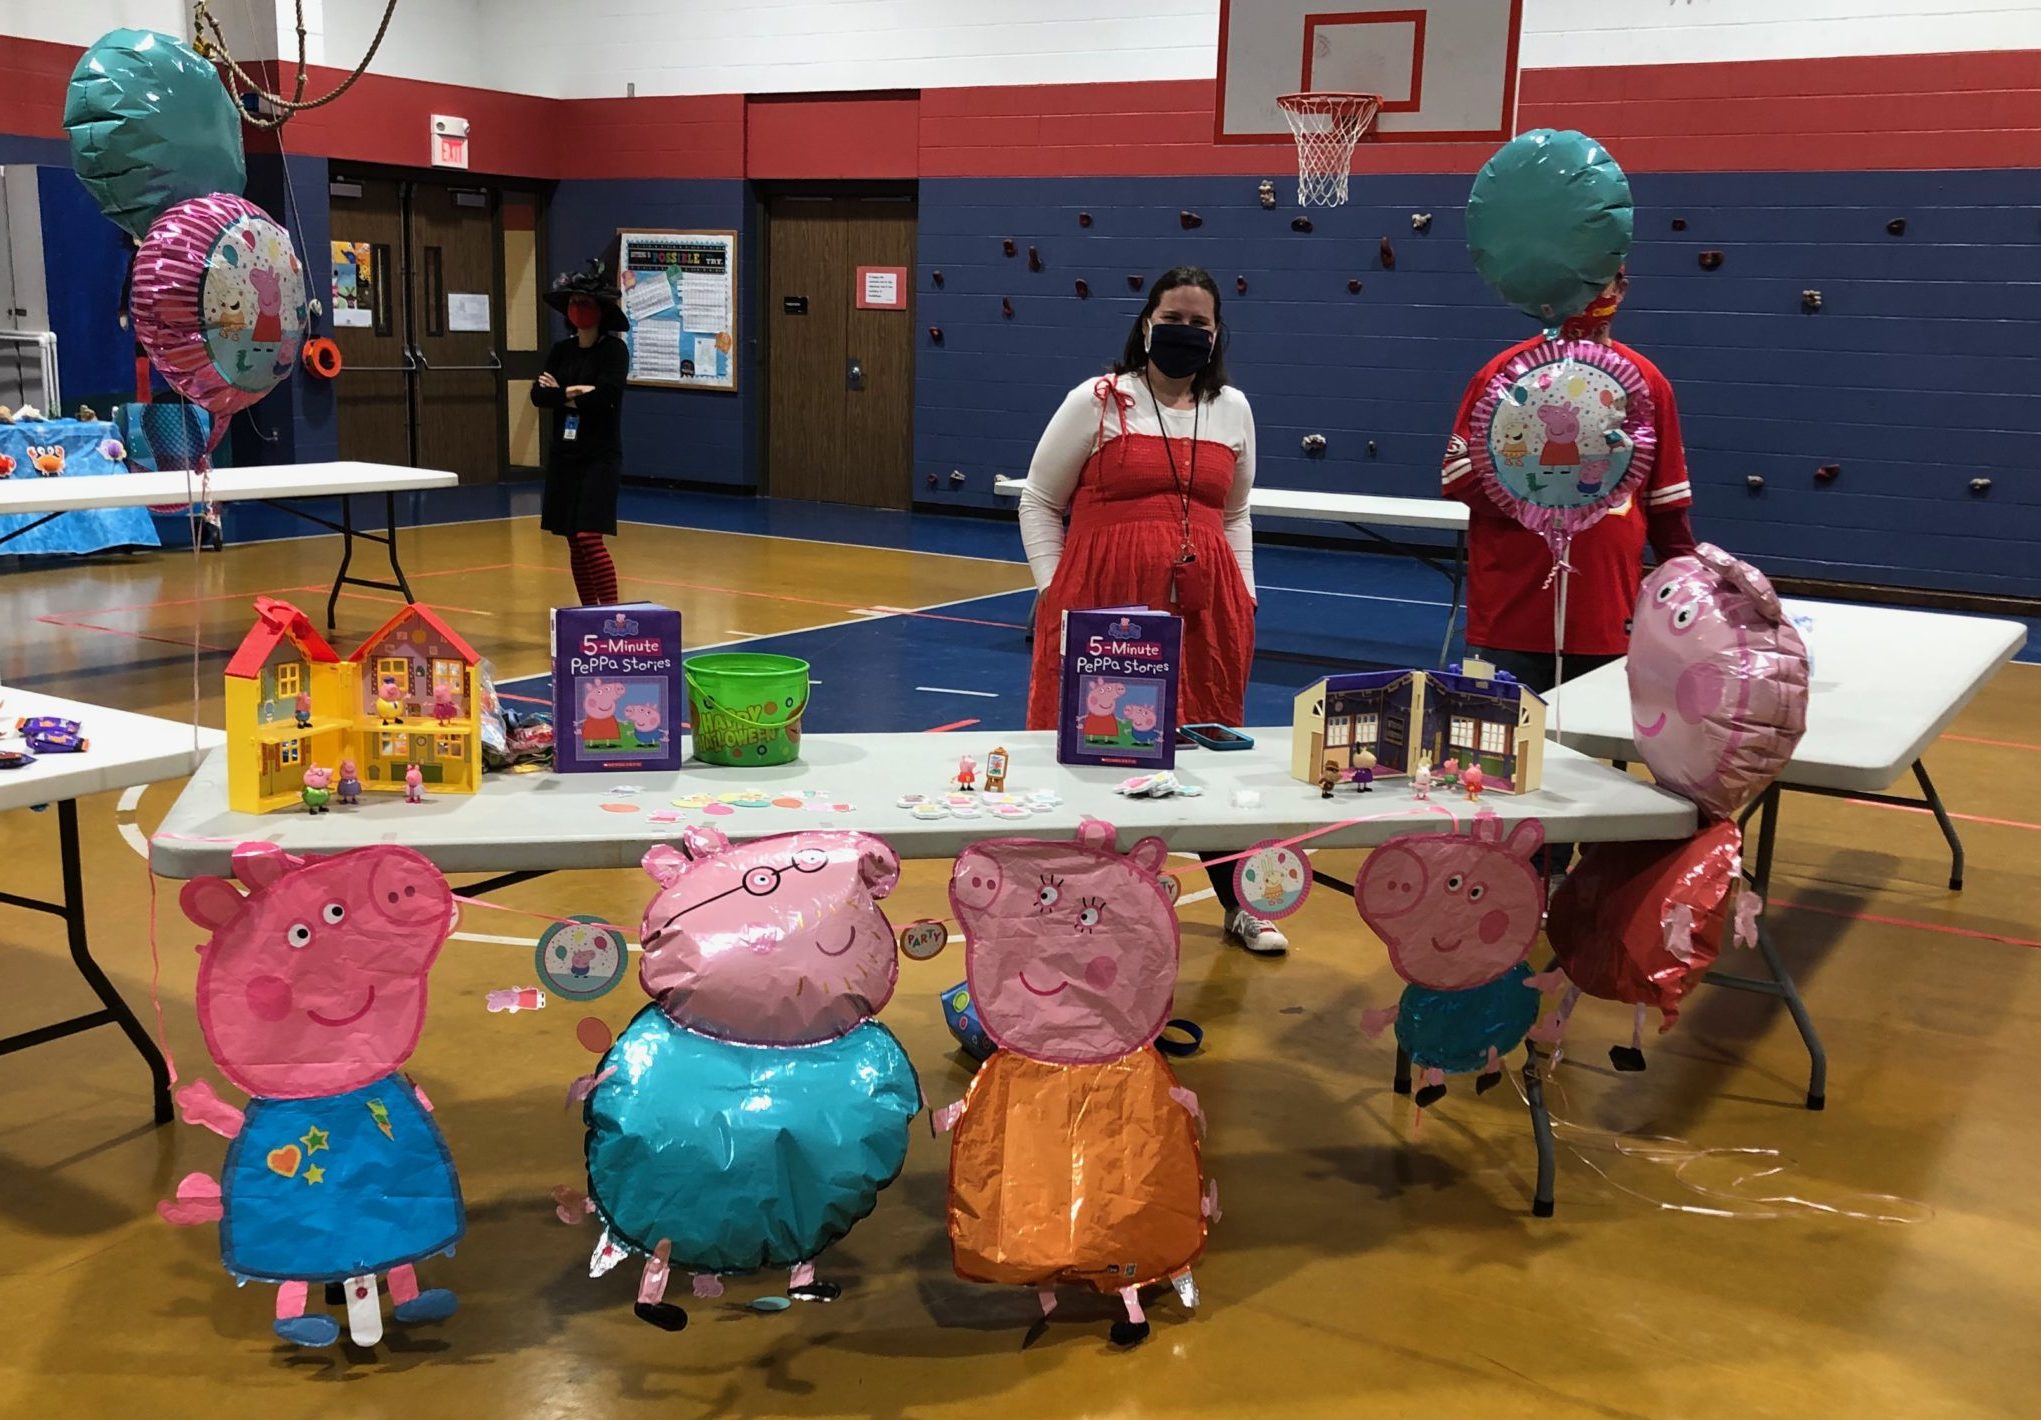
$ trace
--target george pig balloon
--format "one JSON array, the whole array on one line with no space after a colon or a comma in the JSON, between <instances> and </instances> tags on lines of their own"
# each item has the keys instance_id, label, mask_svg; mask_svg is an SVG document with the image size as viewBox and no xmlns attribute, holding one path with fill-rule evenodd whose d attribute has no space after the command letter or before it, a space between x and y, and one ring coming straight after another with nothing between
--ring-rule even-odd
<instances>
[{"instance_id":1,"label":"george pig balloon","mask_svg":"<svg viewBox=\"0 0 2041 1420\"><path fill-rule=\"evenodd\" d=\"M1690 840L1591 844L1553 898L1547 924L1548 938L1569 984L1555 1022L1562 1028L1580 994L1634 1005L1637 1018L1630 1047L1612 1046L1610 1057L1618 1070L1643 1070L1642 1023L1646 1008L1657 1007L1662 1015L1661 1033L1673 1027L1683 995L1714 963L1733 910L1739 940L1755 941L1756 893L1737 894L1741 879L1741 833L1734 820L1710 823Z\"/></svg>"},{"instance_id":2,"label":"george pig balloon","mask_svg":"<svg viewBox=\"0 0 2041 1420\"><path fill-rule=\"evenodd\" d=\"M453 928L457 911L450 887L432 863L410 848L377 844L313 862L287 855L270 843L246 843L233 851L234 874L250 888L245 896L224 878L195 878L181 892L185 915L213 933L201 951L196 1004L206 1045L222 1074L251 1097L244 1110L229 1105L203 1080L184 1087L176 1096L182 1117L231 1139L220 1180L194 1172L157 1211L175 1225L219 1222L223 1263L236 1280L277 1284L275 1333L298 1346L331 1346L341 1330L332 1316L306 1311L310 1286L344 1284L351 1340L372 1346L383 1330L376 1278L386 1277L395 1321L406 1325L444 1320L457 1306L451 1290L418 1288L417 1262L452 1250L465 1232L464 1205L454 1167L426 1095L398 1072L418 1043L426 1011L428 971Z\"/></svg>"},{"instance_id":3,"label":"george pig balloon","mask_svg":"<svg viewBox=\"0 0 2041 1420\"><path fill-rule=\"evenodd\" d=\"M813 1260L869 1213L905 1163L908 1127L922 1102L914 1070L894 1035L872 1019L894 993L898 969L892 930L878 903L898 884L899 859L882 839L854 832L802 832L733 846L719 831L689 828L678 846L654 846L643 865L660 887L643 915L641 982L651 998L573 1093L585 1099L587 1195L555 1191L563 1220L594 1213L605 1228L590 1263L597 1277L632 1254L645 1256L635 1311L641 1319L671 1331L686 1326L687 1312L664 1298L671 1267L692 1273L695 1296L720 1295L720 1276L772 1267L790 1269L789 1297L833 1301L841 1288L815 1279Z\"/></svg>"},{"instance_id":4,"label":"george pig balloon","mask_svg":"<svg viewBox=\"0 0 2041 1420\"><path fill-rule=\"evenodd\" d=\"M1805 730L1809 683L1807 654L1799 631L1786 616L1772 586L1760 571L1705 542L1691 555L1670 559L1647 577L1639 597L1629 644L1628 675L1637 747L1658 783L1694 801L1710 818L1728 817L1764 790L1786 765Z\"/></svg>"},{"instance_id":5,"label":"george pig balloon","mask_svg":"<svg viewBox=\"0 0 2041 1420\"><path fill-rule=\"evenodd\" d=\"M1554 977L1534 976L1526 962L1544 914L1544 884L1534 860L1545 836L1539 820L1523 820L1505 839L1501 817L1483 811L1466 834L1412 833L1389 839L1369 855L1354 894L1359 914L1387 946L1393 968L1408 983L1396 1007L1366 1013L1366 1027L1371 1035L1393 1022L1398 1046L1426 1076L1414 1099L1425 1107L1445 1096L1447 1074L1477 1072L1476 1091L1481 1094L1501 1080L1501 1054L1518 1046L1537 1021L1542 987L1559 984Z\"/></svg>"},{"instance_id":6,"label":"george pig balloon","mask_svg":"<svg viewBox=\"0 0 2041 1420\"><path fill-rule=\"evenodd\" d=\"M1087 819L1074 842L987 840L968 849L954 862L951 904L964 929L969 995L996 1050L977 1072L964 1099L937 1113L937 1125L954 1128L948 1223L954 1266L964 1279L1035 1287L1045 1320L1063 1283L1119 1294L1128 1316L1111 1328L1114 1344L1131 1347L1150 1334L1137 1289L1170 1278L1187 1302L1195 1302L1188 1269L1201 1254L1214 1201L1203 1188L1197 1098L1181 1087L1154 1045L1168 1018L1177 972L1179 941L1176 913L1157 876L1167 856L1161 839L1145 838L1122 856L1112 826Z\"/></svg>"}]
</instances>

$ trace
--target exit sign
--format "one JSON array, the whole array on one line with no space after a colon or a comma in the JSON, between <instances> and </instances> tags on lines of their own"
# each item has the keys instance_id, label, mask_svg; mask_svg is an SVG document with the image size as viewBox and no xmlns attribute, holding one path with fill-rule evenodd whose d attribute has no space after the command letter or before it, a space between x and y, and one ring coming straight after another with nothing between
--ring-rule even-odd
<instances>
[{"instance_id":1,"label":"exit sign","mask_svg":"<svg viewBox=\"0 0 2041 1420\"><path fill-rule=\"evenodd\" d=\"M469 166L469 125L467 120L459 117L434 114L431 118L431 164L435 167L467 170Z\"/></svg>"}]
</instances>

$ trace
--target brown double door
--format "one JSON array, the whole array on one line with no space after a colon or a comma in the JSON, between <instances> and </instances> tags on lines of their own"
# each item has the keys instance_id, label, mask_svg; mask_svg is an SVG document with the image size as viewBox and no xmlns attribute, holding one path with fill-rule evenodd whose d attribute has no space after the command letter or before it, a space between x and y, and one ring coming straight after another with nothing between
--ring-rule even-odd
<instances>
[{"instance_id":1,"label":"brown double door","mask_svg":"<svg viewBox=\"0 0 2041 1420\"><path fill-rule=\"evenodd\" d=\"M912 197L820 197L781 195L768 202L768 491L776 497L905 509L911 500L914 350L912 305L916 210ZM859 309L858 268L901 268L902 309Z\"/></svg>"},{"instance_id":2,"label":"brown double door","mask_svg":"<svg viewBox=\"0 0 2041 1420\"><path fill-rule=\"evenodd\" d=\"M505 474L504 287L497 227L498 195L490 189L386 177L349 178L335 174L330 201L334 284L327 325L341 349L344 365L338 381L338 438L341 458L454 471L464 483L494 483Z\"/></svg>"}]
</instances>

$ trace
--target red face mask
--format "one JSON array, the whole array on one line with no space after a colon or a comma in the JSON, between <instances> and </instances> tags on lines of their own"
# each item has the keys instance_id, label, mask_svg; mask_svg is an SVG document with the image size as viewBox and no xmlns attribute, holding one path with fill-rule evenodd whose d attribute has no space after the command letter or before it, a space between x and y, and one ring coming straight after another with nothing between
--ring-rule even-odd
<instances>
[{"instance_id":1,"label":"red face mask","mask_svg":"<svg viewBox=\"0 0 2041 1420\"><path fill-rule=\"evenodd\" d=\"M1613 285L1595 298L1585 310L1567 320L1562 327L1562 338L1571 339L1588 338L1609 327L1626 294L1627 278L1620 276Z\"/></svg>"},{"instance_id":2,"label":"red face mask","mask_svg":"<svg viewBox=\"0 0 2041 1420\"><path fill-rule=\"evenodd\" d=\"M571 300L566 312L569 323L578 330L592 329L599 325L601 320L601 310L594 302L583 299Z\"/></svg>"}]
</instances>

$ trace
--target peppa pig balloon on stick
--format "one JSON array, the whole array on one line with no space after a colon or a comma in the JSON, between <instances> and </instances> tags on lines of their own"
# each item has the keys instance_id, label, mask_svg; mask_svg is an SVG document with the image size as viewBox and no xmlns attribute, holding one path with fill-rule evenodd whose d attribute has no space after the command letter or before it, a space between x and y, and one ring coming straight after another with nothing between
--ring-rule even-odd
<instances>
[{"instance_id":1,"label":"peppa pig balloon on stick","mask_svg":"<svg viewBox=\"0 0 2041 1420\"><path fill-rule=\"evenodd\" d=\"M234 873L250 890L245 896L224 878L195 878L180 894L186 916L213 934L203 946L196 990L200 1029L220 1073L252 1097L244 1110L226 1103L204 1080L187 1085L176 1096L182 1117L231 1139L220 1179L190 1173L157 1211L173 1225L219 1224L223 1263L236 1280L277 1284L275 1333L300 1346L328 1346L340 1337L335 1318L305 1310L311 1286L344 1284L351 1340L373 1346L383 1333L377 1278L384 1276L399 1325L444 1321L457 1307L451 1290L420 1290L415 1264L453 1249L465 1232L465 1211L455 1169L425 1093L398 1072L417 1045L425 1016L427 973L456 922L455 899L438 869L412 849L382 844L307 863L265 843L248 843L233 852Z\"/></svg>"},{"instance_id":2,"label":"peppa pig balloon on stick","mask_svg":"<svg viewBox=\"0 0 2041 1420\"><path fill-rule=\"evenodd\" d=\"M661 845L646 853L644 867L660 886L643 917L641 983L652 998L569 1096L585 1099L587 1194L555 1190L559 1216L571 1222L593 1212L604 1226L589 1268L598 1277L634 1253L645 1258L634 1311L642 1320L671 1331L686 1326L687 1313L664 1298L672 1268L692 1273L695 1296L720 1295L722 1274L788 1268L790 1298L834 1301L841 1288L815 1279L814 1259L868 1214L905 1163L909 1123L922 1106L918 1082L899 1041L871 1017L893 996L898 970L892 929L877 903L898 884L899 859L881 839L854 832L799 832L734 846L718 831L689 828L678 847Z\"/></svg>"},{"instance_id":3,"label":"peppa pig balloon on stick","mask_svg":"<svg viewBox=\"0 0 2041 1420\"><path fill-rule=\"evenodd\" d=\"M1447 1074L1477 1073L1476 1092L1483 1093L1501 1080L1501 1055L1522 1043L1537 1021L1542 989L1564 984L1556 973L1535 977L1525 959L1533 945L1544 909L1544 883L1534 861L1545 835L1538 820L1524 820L1505 838L1500 816L1483 811L1466 834L1409 833L1388 840L1369 856L1354 895L1359 914L1386 944L1394 970L1408 983L1396 1008L1367 1012L1365 1026L1372 1035L1393 1022L1398 1046L1426 1076L1414 1099L1423 1108L1445 1096Z\"/></svg>"},{"instance_id":4,"label":"peppa pig balloon on stick","mask_svg":"<svg viewBox=\"0 0 2041 1420\"><path fill-rule=\"evenodd\" d=\"M1115 1345L1133 1346L1150 1333L1137 1291L1167 1278L1193 1303L1190 1268L1200 1255L1217 1197L1204 1188L1199 1146L1204 1116L1154 1046L1170 1014L1180 941L1176 913L1157 876L1167 856L1162 839L1145 838L1122 856L1112 826L1087 819L1074 843L1011 839L980 842L956 859L949 894L967 935L968 986L982 1025L998 1048L976 1075L964 1099L937 1113L935 1123L954 1129L948 1225L955 1268L964 1279L1034 1287L1046 1321L1061 1283L1119 1295L1128 1313L1110 1332Z\"/></svg>"}]
</instances>

